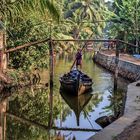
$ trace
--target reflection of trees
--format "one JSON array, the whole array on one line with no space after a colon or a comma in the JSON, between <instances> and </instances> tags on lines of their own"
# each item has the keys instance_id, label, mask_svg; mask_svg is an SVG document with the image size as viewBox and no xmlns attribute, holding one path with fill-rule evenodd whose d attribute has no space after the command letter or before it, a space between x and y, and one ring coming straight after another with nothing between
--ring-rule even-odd
<instances>
[{"instance_id":1,"label":"reflection of trees","mask_svg":"<svg viewBox=\"0 0 140 140\"><path fill-rule=\"evenodd\" d=\"M61 94L60 96L59 92L55 93L54 92L53 102L54 106L53 107L53 113L55 117L54 119L59 119L60 117L61 121L65 121L66 117L73 112L70 110L70 109L65 103L62 99Z\"/></svg>"},{"instance_id":2,"label":"reflection of trees","mask_svg":"<svg viewBox=\"0 0 140 140\"><path fill-rule=\"evenodd\" d=\"M34 87L29 87L31 88L20 89L20 92L14 93L12 97L10 98L8 112L17 116L28 119L47 126L48 125L49 117L49 111L50 113L49 106L49 90L46 89L42 87L43 88L39 88L35 89ZM36 139L41 138L38 140L45 140L45 138L47 135L47 134L43 132L43 131L36 127L28 125L23 125L23 124L13 120L10 118L8 118L7 121L7 139L13 140L17 139L21 139L22 140L22 138L26 140L25 136L26 137L28 137L27 140L30 136L31 139ZM54 120L61 119L61 121L64 121L66 119L67 115L71 114L71 111L61 98L61 95L57 94L59 93L54 92L53 97L53 126L55 126ZM15 134L13 135L11 137L11 134ZM53 131L49 132L51 133ZM54 135L53 134L49 134L52 135ZM61 118L60 116L61 114Z\"/></svg>"},{"instance_id":3,"label":"reflection of trees","mask_svg":"<svg viewBox=\"0 0 140 140\"><path fill-rule=\"evenodd\" d=\"M41 123L46 123L46 121L48 117L49 108L48 99L48 91L47 91L44 89L40 89L40 88L35 90L28 88L27 88L22 91L21 89L20 92L15 95L13 100L9 102L9 112L10 112L17 115L17 116L21 116L25 118L31 119L32 120L37 121Z\"/></svg>"},{"instance_id":4,"label":"reflection of trees","mask_svg":"<svg viewBox=\"0 0 140 140\"><path fill-rule=\"evenodd\" d=\"M127 89L127 85L129 84L129 81L127 81L121 78L119 78L117 82L117 88L118 86L117 90L114 91L113 89L109 91L110 93L109 97L108 95L108 100L110 101L110 105L105 107L104 108L105 112L109 112L111 111L114 115L116 117L123 115L124 108L125 104Z\"/></svg>"},{"instance_id":5,"label":"reflection of trees","mask_svg":"<svg viewBox=\"0 0 140 140\"><path fill-rule=\"evenodd\" d=\"M43 140L49 139L48 138L48 133L44 131L43 130L36 127L35 126L27 125L20 123L17 121L15 121L15 120L8 117L7 118L7 138L5 139L10 140L30 140L28 139L33 140L38 140L36 139Z\"/></svg>"},{"instance_id":6,"label":"reflection of trees","mask_svg":"<svg viewBox=\"0 0 140 140\"><path fill-rule=\"evenodd\" d=\"M100 81L99 77L101 77L101 74L104 74L104 68L103 70L98 68L98 67L91 65L91 61L89 61L90 54L84 54L85 60L82 62L84 63L83 67L87 73L92 74L93 79L96 83L94 84L96 84L95 88L97 88L100 83L102 86L103 87L99 86L100 89L99 90L103 89L104 92L105 89L104 88L108 89L109 91L109 84L111 89L109 92L110 92L110 96L109 94L108 99L110 101L110 105L109 106L105 106L103 109L106 111L104 112L114 112L114 115L118 115L120 113L122 114L125 101L125 95L127 91L127 86L129 82L123 79L121 79L119 78L117 82L118 86L117 92L116 90L113 94L112 87L112 78L106 80L108 80L107 82L104 80ZM85 66L86 68L88 64L88 69L84 68ZM106 76L104 77L102 78L109 78ZM96 68L95 72L94 74L94 70ZM86 114L85 112L84 114ZM92 108L92 105L91 106Z\"/></svg>"},{"instance_id":7,"label":"reflection of trees","mask_svg":"<svg viewBox=\"0 0 140 140\"><path fill-rule=\"evenodd\" d=\"M9 102L9 107L8 112L15 114L20 117L29 119L30 120L43 124L47 126L49 119L49 90L48 90L44 88L40 88L36 89L32 88L27 88L25 89L21 89L20 92L16 93L10 98L12 100L10 101ZM13 121L10 117L7 121L8 126L7 131L7 137L11 140L11 139L15 140L15 136L17 139L21 139L27 137L31 137L31 139L41 138L42 136L42 140L46 138L45 137L48 135L46 133L42 133L44 132L38 128L32 126L20 124L19 122ZM54 98L55 102L54 100L53 117L53 118L57 118L58 115L61 109L59 103L60 102L58 99ZM15 134L13 135L11 137L11 134ZM56 101L57 99L57 103Z\"/></svg>"},{"instance_id":8,"label":"reflection of trees","mask_svg":"<svg viewBox=\"0 0 140 140\"><path fill-rule=\"evenodd\" d=\"M103 99L103 98L100 94L96 94L96 92L92 97L90 101L87 105L88 106L85 106L83 113L85 118L86 118L90 115L87 113L92 112L94 111L94 107L95 109L98 105Z\"/></svg>"},{"instance_id":9,"label":"reflection of trees","mask_svg":"<svg viewBox=\"0 0 140 140\"><path fill-rule=\"evenodd\" d=\"M116 89L118 90L108 96L108 100L110 101L110 105L103 108L106 112L111 112L109 111L113 112L114 116L119 117L117 116L122 115L124 107L125 98L125 94L127 94L123 91L125 90L120 89Z\"/></svg>"},{"instance_id":10,"label":"reflection of trees","mask_svg":"<svg viewBox=\"0 0 140 140\"><path fill-rule=\"evenodd\" d=\"M70 108L66 105L65 104L63 101L63 110L62 114L63 112L62 117L62 121L64 122L65 121L67 116L72 114L72 112Z\"/></svg>"}]
</instances>

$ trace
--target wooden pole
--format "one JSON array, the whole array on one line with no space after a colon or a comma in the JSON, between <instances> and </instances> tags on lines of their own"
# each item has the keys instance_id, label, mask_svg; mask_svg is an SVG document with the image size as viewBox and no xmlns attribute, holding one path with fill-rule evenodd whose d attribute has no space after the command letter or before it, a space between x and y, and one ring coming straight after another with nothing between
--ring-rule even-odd
<instances>
[{"instance_id":1,"label":"wooden pole","mask_svg":"<svg viewBox=\"0 0 140 140\"><path fill-rule=\"evenodd\" d=\"M72 41L87 42L118 42L118 41L123 44L126 44L133 47L139 47L133 44L129 43L128 43L124 41L120 40L113 40L99 39L83 39L85 40L81 39L58 39L60 40L56 39L52 39L52 41L57 41L55 42L64 41ZM44 39L33 42L30 42L20 46L18 46L14 48L9 49L4 52L5 53L13 52L21 49L26 47L30 47L30 46L42 43L48 42L50 39L48 38L46 39Z\"/></svg>"},{"instance_id":2,"label":"wooden pole","mask_svg":"<svg viewBox=\"0 0 140 140\"><path fill-rule=\"evenodd\" d=\"M82 52L87 45L87 43L90 41L88 40L87 39L81 50L79 51ZM71 70L76 62L76 57L70 69ZM89 38L91 38L93 34L91 34Z\"/></svg>"},{"instance_id":3,"label":"wooden pole","mask_svg":"<svg viewBox=\"0 0 140 140\"><path fill-rule=\"evenodd\" d=\"M107 40L109 39L53 39L52 41L60 42L61 41L70 41L77 42L75 41L84 42L116 42L118 40L113 39Z\"/></svg>"},{"instance_id":4,"label":"wooden pole","mask_svg":"<svg viewBox=\"0 0 140 140\"><path fill-rule=\"evenodd\" d=\"M119 60L119 43L117 41L116 46L116 51L114 52L116 52L115 65L115 69L114 82L114 92L118 91L117 90L117 84L118 76L119 66L118 68Z\"/></svg>"},{"instance_id":5,"label":"wooden pole","mask_svg":"<svg viewBox=\"0 0 140 140\"><path fill-rule=\"evenodd\" d=\"M48 127L51 129L53 125L53 88L54 87L50 86L49 100L49 114Z\"/></svg>"},{"instance_id":6,"label":"wooden pole","mask_svg":"<svg viewBox=\"0 0 140 140\"><path fill-rule=\"evenodd\" d=\"M54 65L53 58L53 49L52 40L50 38L49 45L49 51L50 57L49 61L50 75L50 86L53 87L53 76L54 68L53 63Z\"/></svg>"},{"instance_id":7,"label":"wooden pole","mask_svg":"<svg viewBox=\"0 0 140 140\"><path fill-rule=\"evenodd\" d=\"M21 49L35 45L42 43L48 42L49 41L48 37L47 39L37 40L39 41L30 42L20 46L17 46L17 47L6 50L5 53L13 52Z\"/></svg>"},{"instance_id":8,"label":"wooden pole","mask_svg":"<svg viewBox=\"0 0 140 140\"><path fill-rule=\"evenodd\" d=\"M119 42L116 42L116 49L115 53L116 51L115 64L115 68L114 81L114 90L113 94L114 108L114 116L117 116L118 114L117 107L116 106L116 102L115 104L116 100L115 101L117 94L117 84L118 78L118 74L119 66L118 68L119 60Z\"/></svg>"},{"instance_id":9,"label":"wooden pole","mask_svg":"<svg viewBox=\"0 0 140 140\"><path fill-rule=\"evenodd\" d=\"M122 40L117 40L116 43L118 42L119 43L125 44L132 47L139 48L140 48L140 47L135 45L131 43L126 42Z\"/></svg>"},{"instance_id":10,"label":"wooden pole","mask_svg":"<svg viewBox=\"0 0 140 140\"><path fill-rule=\"evenodd\" d=\"M53 82L54 68L54 60L53 56L54 56L53 50L52 37L52 20L50 23L50 33L49 48L49 56L50 54L49 63L50 77L50 86L49 101L49 108L50 110L49 115L49 119L48 124L49 128L51 128L53 124Z\"/></svg>"},{"instance_id":11,"label":"wooden pole","mask_svg":"<svg viewBox=\"0 0 140 140\"><path fill-rule=\"evenodd\" d=\"M53 66L54 64L53 59L54 61L53 57L53 53L54 55L53 50L52 37L52 21L51 19L49 24L50 26L49 30L50 34L49 45L49 56L50 54L49 62L50 76L50 87L53 87L53 74L54 70Z\"/></svg>"},{"instance_id":12,"label":"wooden pole","mask_svg":"<svg viewBox=\"0 0 140 140\"><path fill-rule=\"evenodd\" d=\"M135 23L135 34L136 46L139 46L138 45L138 40L139 42L138 33L138 4L137 0L136 0L134 13ZM137 47L136 48L136 52L138 55L139 51L139 48Z\"/></svg>"},{"instance_id":13,"label":"wooden pole","mask_svg":"<svg viewBox=\"0 0 140 140\"><path fill-rule=\"evenodd\" d=\"M131 43L126 42L122 40L116 39L53 39L52 41L56 42L54 41L58 42L65 41L71 41L76 42L74 41L85 42L113 42L117 43L117 42L128 45L132 47L133 47L137 48L135 47L139 48L140 48L140 47L135 45Z\"/></svg>"}]
</instances>

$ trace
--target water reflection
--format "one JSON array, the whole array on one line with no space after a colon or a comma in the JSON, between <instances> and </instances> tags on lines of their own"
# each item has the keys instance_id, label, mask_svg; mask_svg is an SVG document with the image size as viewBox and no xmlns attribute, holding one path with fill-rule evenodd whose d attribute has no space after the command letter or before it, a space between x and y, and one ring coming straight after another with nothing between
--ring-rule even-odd
<instances>
[{"instance_id":1,"label":"water reflection","mask_svg":"<svg viewBox=\"0 0 140 140\"><path fill-rule=\"evenodd\" d=\"M58 127L54 122L55 119L59 119L57 117L58 113L56 109L60 109L56 107L59 105L55 103L53 108L52 104L53 90L51 87L50 91L46 91L47 96L49 100L46 102L42 101L39 97L43 95L44 90L41 88L36 88L36 86L34 91L34 87L29 87L21 90L19 90L23 92L19 93L18 90L16 96L14 94L14 98L12 98L9 102L9 107L10 109L7 108L7 113L6 111L7 119L7 131L6 135L7 139L11 140L20 139L18 140L27 139L40 139L45 140L46 138L51 140L56 138L60 138L62 133L62 137L67 136L68 138L68 134L65 133L69 133L70 138L72 133L73 132L78 132L76 131L86 132L90 132L88 131L94 132L99 130L93 129L79 128L63 127L65 126ZM43 114L45 113L40 107L44 108L45 110L44 106L48 108L48 110L47 114ZM83 98L84 102L80 101L81 105L85 106L87 104L85 100ZM86 97L88 101L94 95L91 95ZM37 97L40 100L36 100ZM24 98L22 101L21 97L22 98ZM32 100L32 103L29 101ZM81 97L80 99L82 99L82 96ZM42 106L39 105L43 104L42 105ZM27 91L29 90L30 92ZM23 93L22 97L21 96ZM31 96L26 96L29 95Z\"/></svg>"},{"instance_id":2,"label":"water reflection","mask_svg":"<svg viewBox=\"0 0 140 140\"><path fill-rule=\"evenodd\" d=\"M70 95L69 94L62 91L61 92L60 91L61 95L65 101L74 112L76 117L77 125L78 127L80 122L79 121L80 114L81 112L88 103L93 95L89 93L78 96L74 96Z\"/></svg>"},{"instance_id":3,"label":"water reflection","mask_svg":"<svg viewBox=\"0 0 140 140\"><path fill-rule=\"evenodd\" d=\"M5 134L6 130L6 118L5 111L6 113L7 100L3 100L2 102L1 100L0 109L0 140L6 140L6 132Z\"/></svg>"},{"instance_id":4,"label":"water reflection","mask_svg":"<svg viewBox=\"0 0 140 140\"><path fill-rule=\"evenodd\" d=\"M90 55L85 55L83 62L83 71L93 78L94 81L93 90L91 93L87 94L77 97L71 97L64 93L59 93L60 84L59 81L59 76L69 71L72 61L66 61L63 57L55 63L54 80L54 88L47 88L44 83L48 83L48 71L45 70L41 72L41 81L40 85L30 86L32 87L26 87L16 90L14 89L6 95L11 95L7 101L7 112L5 117L6 121L2 120L6 125L5 130L3 134L7 140L47 140L57 140L58 138L62 138L66 140L70 140L74 139L79 140L84 140L95 134L99 129L103 129L94 121L98 118L104 115L113 114L117 108L118 111L121 103L122 105L122 97L126 91L127 82L120 78L118 82L118 87L117 96L114 96L113 91L113 75L101 68L94 64L90 58L89 60Z\"/></svg>"},{"instance_id":5,"label":"water reflection","mask_svg":"<svg viewBox=\"0 0 140 140\"><path fill-rule=\"evenodd\" d=\"M48 124L49 128L52 128L53 124L53 86L50 86L49 99L49 115Z\"/></svg>"}]
</instances>

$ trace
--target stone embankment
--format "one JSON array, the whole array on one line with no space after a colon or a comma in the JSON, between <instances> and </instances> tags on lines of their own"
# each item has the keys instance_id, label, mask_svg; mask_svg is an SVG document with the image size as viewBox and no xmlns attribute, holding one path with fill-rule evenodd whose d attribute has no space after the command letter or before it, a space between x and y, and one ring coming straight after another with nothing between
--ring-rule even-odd
<instances>
[{"instance_id":1,"label":"stone embankment","mask_svg":"<svg viewBox=\"0 0 140 140\"><path fill-rule=\"evenodd\" d=\"M118 119L108 126L106 127L100 132L89 138L88 140L139 140L140 138L140 128L139 130L140 118L140 80L139 81L132 83L128 85L127 97L126 99L125 108L123 116ZM140 62L138 61L125 56L126 57L122 56L124 57L120 57L119 66L119 73L122 77L127 78L131 80L136 80L140 79ZM115 67L115 56L113 55L109 55L102 53L98 53L95 57L95 61L107 69L111 70L109 71L114 71Z\"/></svg>"},{"instance_id":2,"label":"stone embankment","mask_svg":"<svg viewBox=\"0 0 140 140\"><path fill-rule=\"evenodd\" d=\"M118 119L108 126L103 129L102 131L91 137L88 140L139 140L140 136L140 129L138 132L137 127L135 124L135 121L138 121L138 117L140 116L140 86L136 86L140 81L138 81L131 84L129 84L128 88L126 104L125 105L124 115ZM137 136L139 136L138 139L134 138ZM132 130L130 131L126 130L129 129L128 128ZM120 136L124 136L122 137L120 139ZM127 134L126 133L127 131ZM127 139L126 137L127 136Z\"/></svg>"},{"instance_id":3,"label":"stone embankment","mask_svg":"<svg viewBox=\"0 0 140 140\"><path fill-rule=\"evenodd\" d=\"M118 66L119 70L118 72L120 76L127 79L132 81L136 81L140 79L140 61L136 60L137 59L132 58L129 56L122 54L120 54L119 62ZM115 62L115 58L116 60L115 54L112 54L110 55L106 53L102 52L98 52L94 57L94 61L102 66L112 72L114 72L116 67Z\"/></svg>"}]
</instances>

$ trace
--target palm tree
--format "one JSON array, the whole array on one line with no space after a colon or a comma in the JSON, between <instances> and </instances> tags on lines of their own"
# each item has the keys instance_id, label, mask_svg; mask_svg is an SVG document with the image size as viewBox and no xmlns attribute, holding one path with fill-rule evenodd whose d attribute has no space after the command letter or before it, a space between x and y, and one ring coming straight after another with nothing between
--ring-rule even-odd
<instances>
[{"instance_id":1,"label":"palm tree","mask_svg":"<svg viewBox=\"0 0 140 140\"><path fill-rule=\"evenodd\" d=\"M2 34L5 34L5 31L7 32L6 26L13 27L15 26L20 24L18 23L22 23L26 21L31 20L34 18L32 17L36 17L36 19L43 19L44 21L50 19L55 19L57 22L59 19L59 13L55 6L55 1L51 2L50 0L1 0L0 3L0 28L2 33L1 34L1 39L4 35ZM6 38L6 35L3 39L2 43L1 43L4 48L5 48L6 44L5 42ZM3 30L4 28L5 30ZM4 52L4 49L3 50Z\"/></svg>"},{"instance_id":2,"label":"palm tree","mask_svg":"<svg viewBox=\"0 0 140 140\"><path fill-rule=\"evenodd\" d=\"M1 0L0 3L0 15L1 19L6 20L12 19L12 20L19 17L23 16L23 17L27 16L30 12L35 11L33 12L37 11L44 15L45 14L47 13L45 12L49 12L53 18L58 19L59 19L59 14L54 5L54 2L52 2L49 0Z\"/></svg>"},{"instance_id":3,"label":"palm tree","mask_svg":"<svg viewBox=\"0 0 140 140\"><path fill-rule=\"evenodd\" d=\"M129 1L115 0L113 4L113 8L116 10L114 11L116 20L114 22L111 27L111 35L115 37L119 36L120 37L121 37L120 39L127 41L129 41L135 43L138 47L138 42L139 36L140 34L138 33L139 29L139 21L140 17L138 13L140 12L140 2L136 0ZM136 47L135 52L138 53L138 48L137 49ZM134 52L134 48L133 47L131 51ZM120 36L120 32L122 32L121 35L122 36Z\"/></svg>"},{"instance_id":4,"label":"palm tree","mask_svg":"<svg viewBox=\"0 0 140 140\"><path fill-rule=\"evenodd\" d=\"M103 29L105 25L103 22L96 22L98 21L105 20L104 15L105 15L105 11L107 11L107 8L103 5L104 3L104 1L100 0L101 1L95 0L79 0L71 3L69 7L70 7L68 11L66 12L65 17L66 18L74 22L72 23L73 27L73 34L74 38L79 38L81 30L85 31L83 32L87 31L88 34L91 34L91 32L95 32L95 34L101 34Z\"/></svg>"}]
</instances>

